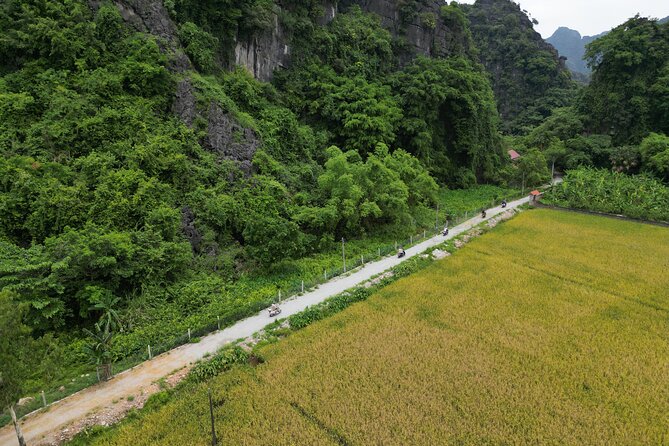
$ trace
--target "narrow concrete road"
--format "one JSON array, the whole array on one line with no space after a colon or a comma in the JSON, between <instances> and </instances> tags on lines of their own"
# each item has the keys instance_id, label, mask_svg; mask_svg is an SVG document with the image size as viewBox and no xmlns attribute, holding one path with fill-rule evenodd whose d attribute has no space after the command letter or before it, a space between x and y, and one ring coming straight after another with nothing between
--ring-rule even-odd
<instances>
[{"instance_id":1,"label":"narrow concrete road","mask_svg":"<svg viewBox=\"0 0 669 446\"><path fill-rule=\"evenodd\" d=\"M144 388L175 370L203 358L206 354L213 353L225 345L238 339L245 338L262 329L273 320L268 315L266 310L227 328L204 337L199 343L181 346L143 363L132 369L119 374L108 382L102 383L83 390L49 406L48 411L40 411L24 417L21 422L26 442L31 446L37 444L49 434L61 430L71 423L84 417L99 408L112 405L115 400L131 395L136 395ZM280 317L284 318L302 311L309 306L319 303L348 289L354 287L416 255L459 235L484 221L479 215L455 227L451 228L447 237L440 235L427 240L406 250L406 257L402 259L392 256L365 265L346 276L336 278L301 296L293 298L282 303L282 312ZM5 446L19 445L12 424L0 429L0 445ZM487 220L505 211L500 206L487 210ZM517 207L530 201L528 197L508 203L507 209Z\"/></svg>"}]
</instances>

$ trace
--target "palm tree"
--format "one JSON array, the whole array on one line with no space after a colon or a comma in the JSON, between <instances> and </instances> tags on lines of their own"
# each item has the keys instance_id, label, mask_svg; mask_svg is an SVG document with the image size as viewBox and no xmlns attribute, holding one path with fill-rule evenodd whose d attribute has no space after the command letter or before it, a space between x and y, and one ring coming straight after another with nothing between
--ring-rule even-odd
<instances>
[{"instance_id":1,"label":"palm tree","mask_svg":"<svg viewBox=\"0 0 669 446\"><path fill-rule=\"evenodd\" d=\"M101 311L100 322L109 327L109 331L118 331L122 332L123 330L119 315L116 309L119 306L120 298L115 296L108 290L96 287L88 287L88 291L91 293L90 300L95 303L88 309L91 311Z\"/></svg>"},{"instance_id":2,"label":"palm tree","mask_svg":"<svg viewBox=\"0 0 669 446\"><path fill-rule=\"evenodd\" d=\"M84 328L84 332L89 338L88 342L84 347L84 351L92 363L97 366L99 379L106 381L112 378L112 365L113 355L111 349L113 334L110 323L104 323L100 322L96 323L94 332Z\"/></svg>"}]
</instances>

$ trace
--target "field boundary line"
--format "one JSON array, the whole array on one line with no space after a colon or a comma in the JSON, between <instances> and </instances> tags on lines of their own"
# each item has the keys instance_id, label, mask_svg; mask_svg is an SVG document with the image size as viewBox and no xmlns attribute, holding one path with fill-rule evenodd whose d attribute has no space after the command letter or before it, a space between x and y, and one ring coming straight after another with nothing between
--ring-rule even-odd
<instances>
[{"instance_id":1,"label":"field boundary line","mask_svg":"<svg viewBox=\"0 0 669 446\"><path fill-rule=\"evenodd\" d=\"M630 217L624 215L608 213L584 209L566 207L538 202L532 204L533 207L539 208L577 213L620 220L663 227L669 227L669 222L647 220Z\"/></svg>"}]
</instances>

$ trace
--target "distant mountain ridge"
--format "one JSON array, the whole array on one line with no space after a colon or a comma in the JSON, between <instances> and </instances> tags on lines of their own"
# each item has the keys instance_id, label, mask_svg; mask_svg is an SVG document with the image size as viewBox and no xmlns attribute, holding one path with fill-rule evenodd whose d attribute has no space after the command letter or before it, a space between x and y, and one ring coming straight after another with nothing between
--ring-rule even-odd
<instances>
[{"instance_id":1,"label":"distant mountain ridge","mask_svg":"<svg viewBox=\"0 0 669 446\"><path fill-rule=\"evenodd\" d=\"M559 54L567 58L566 65L573 73L589 76L591 71L584 59L586 45L590 43L598 38L608 34L608 31L592 36L582 36L578 31L565 27L560 27L546 41L558 50ZM669 17L665 17L657 22L661 24L669 22Z\"/></svg>"},{"instance_id":2,"label":"distant mountain ridge","mask_svg":"<svg viewBox=\"0 0 669 446\"><path fill-rule=\"evenodd\" d=\"M547 42L557 49L559 54L567 58L566 65L570 71L588 76L591 72L584 58L586 45L609 32L604 32L594 36L582 36L578 31L565 27L559 27L550 38L546 39Z\"/></svg>"}]
</instances>

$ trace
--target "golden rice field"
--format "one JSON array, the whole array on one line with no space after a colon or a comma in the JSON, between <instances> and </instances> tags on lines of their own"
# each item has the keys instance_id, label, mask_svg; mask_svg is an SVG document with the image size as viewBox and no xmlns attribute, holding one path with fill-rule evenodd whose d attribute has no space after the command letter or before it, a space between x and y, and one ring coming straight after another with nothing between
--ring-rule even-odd
<instances>
[{"instance_id":1,"label":"golden rice field","mask_svg":"<svg viewBox=\"0 0 669 446\"><path fill-rule=\"evenodd\" d=\"M225 445L430 445L453 444L669 444L669 229L571 213L536 210L524 213L464 247L453 256L393 284L334 317L313 325L261 350L267 362L255 368L240 367L203 385L185 388L162 409L126 423L94 440L99 445L210 445L206 390L211 386L217 405L215 413L219 441Z\"/></svg>"}]
</instances>

